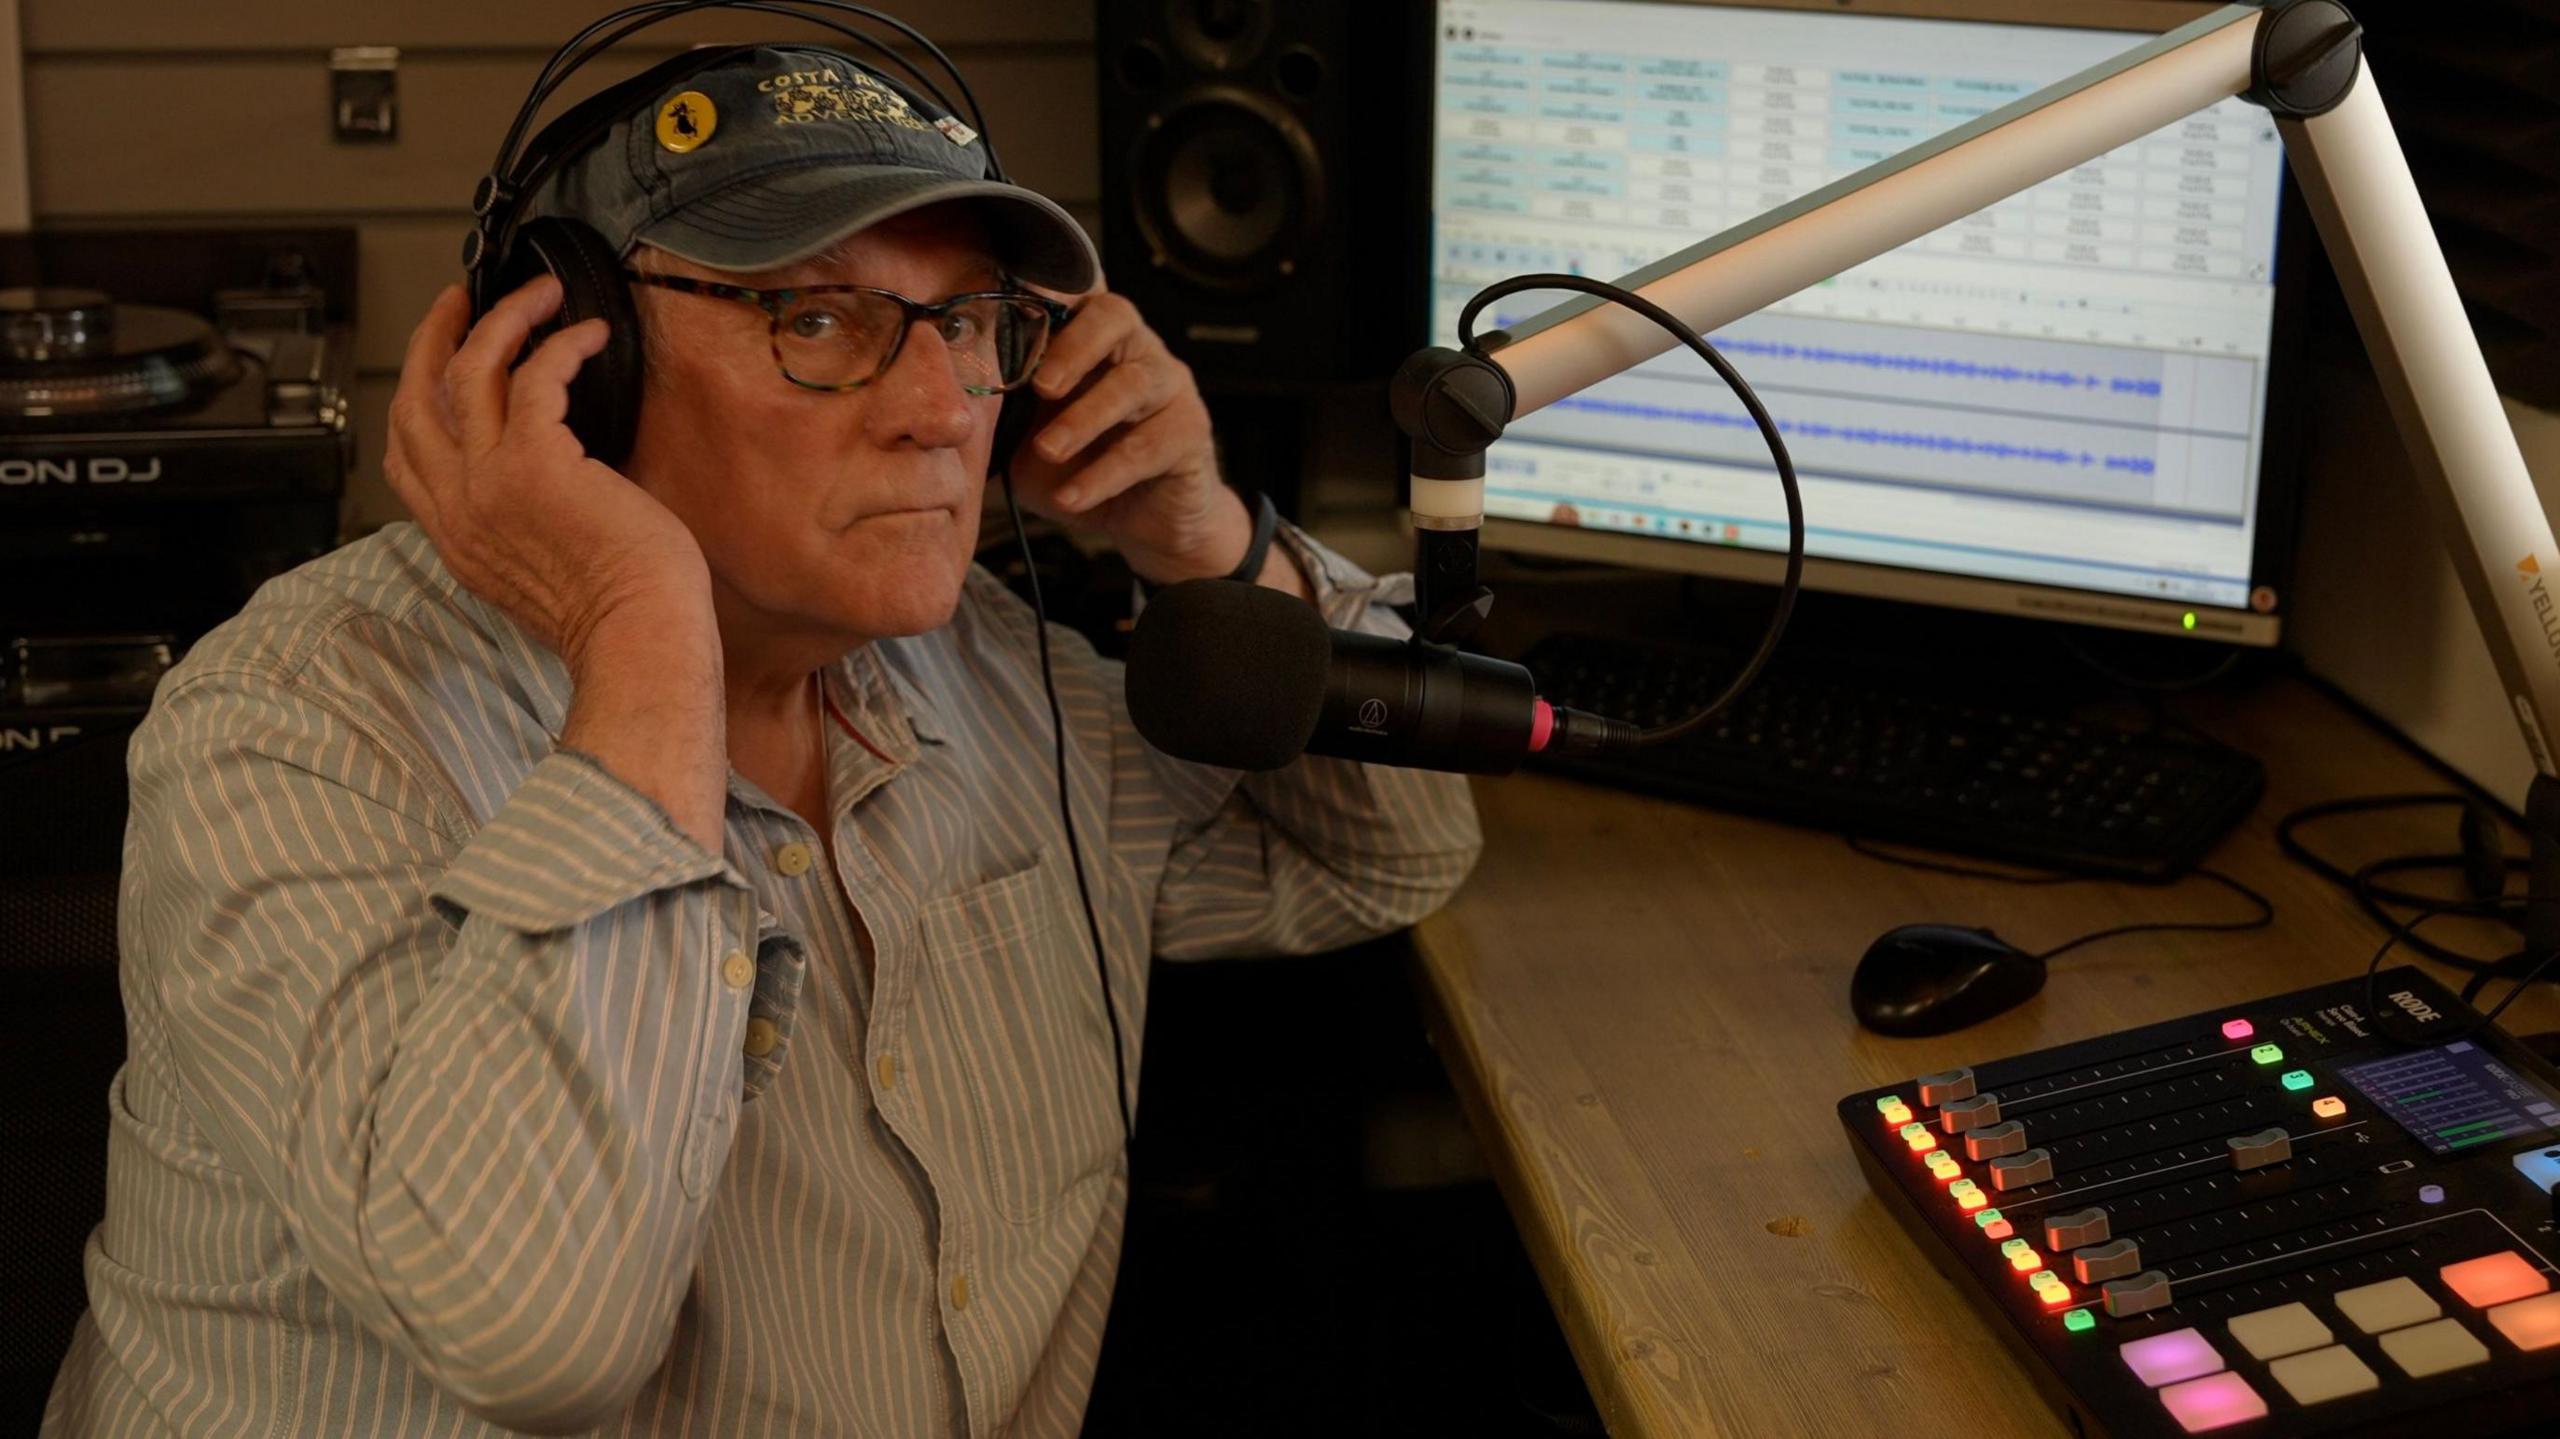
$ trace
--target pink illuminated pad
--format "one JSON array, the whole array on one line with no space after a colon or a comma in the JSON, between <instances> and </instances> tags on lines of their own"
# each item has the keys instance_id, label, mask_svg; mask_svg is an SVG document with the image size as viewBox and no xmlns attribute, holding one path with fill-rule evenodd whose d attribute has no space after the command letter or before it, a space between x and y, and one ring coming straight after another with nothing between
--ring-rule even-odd
<instances>
[{"instance_id":1,"label":"pink illuminated pad","mask_svg":"<svg viewBox=\"0 0 2560 1439\"><path fill-rule=\"evenodd\" d=\"M2551 1285L2545 1274L2514 1251L2504 1251L2443 1267L2440 1275L2453 1292L2474 1308L2486 1308L2550 1291Z\"/></svg>"},{"instance_id":2,"label":"pink illuminated pad","mask_svg":"<svg viewBox=\"0 0 2560 1439\"><path fill-rule=\"evenodd\" d=\"M2224 1360L2197 1329L2187 1328L2129 1342L2119 1347L2126 1364L2148 1385L2155 1388L2223 1370Z\"/></svg>"},{"instance_id":3,"label":"pink illuminated pad","mask_svg":"<svg viewBox=\"0 0 2560 1439\"><path fill-rule=\"evenodd\" d=\"M2237 1041L2250 1038L2255 1032L2252 1022L2244 1018L2236 1018L2222 1022L2221 1031L2226 1039Z\"/></svg>"},{"instance_id":4,"label":"pink illuminated pad","mask_svg":"<svg viewBox=\"0 0 2560 1439\"><path fill-rule=\"evenodd\" d=\"M2265 1401L2239 1375L2225 1372L2160 1389L2160 1397L2172 1415L2187 1433L2199 1433L2263 1417L2269 1412Z\"/></svg>"}]
</instances>

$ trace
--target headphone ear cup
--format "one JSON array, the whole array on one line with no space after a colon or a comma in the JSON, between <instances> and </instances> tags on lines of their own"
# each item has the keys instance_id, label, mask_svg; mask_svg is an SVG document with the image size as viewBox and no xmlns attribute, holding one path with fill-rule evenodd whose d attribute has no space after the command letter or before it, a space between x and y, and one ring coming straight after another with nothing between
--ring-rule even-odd
<instances>
[{"instance_id":1,"label":"headphone ear cup","mask_svg":"<svg viewBox=\"0 0 2560 1439\"><path fill-rule=\"evenodd\" d=\"M572 218L544 217L523 222L500 265L496 293L503 296L547 271L562 283L563 302L555 319L535 329L527 345L537 345L557 331L590 318L604 318L610 330L604 348L587 360L569 386L568 425L590 458L618 468L628 457L636 431L645 363L632 288L622 274L620 257L595 229Z\"/></svg>"}]
</instances>

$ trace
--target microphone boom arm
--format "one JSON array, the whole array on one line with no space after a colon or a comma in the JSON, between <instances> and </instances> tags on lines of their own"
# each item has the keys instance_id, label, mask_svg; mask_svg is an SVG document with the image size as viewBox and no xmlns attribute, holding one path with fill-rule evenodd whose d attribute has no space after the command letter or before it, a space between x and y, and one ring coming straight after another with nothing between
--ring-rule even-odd
<instances>
[{"instance_id":1,"label":"microphone boom arm","mask_svg":"<svg viewBox=\"0 0 2560 1439\"><path fill-rule=\"evenodd\" d=\"M2360 28L2337 0L2270 0L2229 5L2094 67L1620 279L1703 334L2235 94L2269 109L2347 297L2539 774L2527 810L2534 830L2560 829L2560 773L2547 735L2560 710L2560 608L2542 574L2560 553L2369 71L2362 63ZM1410 510L1417 532L1416 586L1426 621L1484 604L1473 561L1483 513L1483 453L1507 423L1667 351L1671 337L1638 315L1586 296L1489 336L1478 354L1435 347L1409 358L1390 388L1392 410L1413 445ZM2560 905L2542 924L2560 945Z\"/></svg>"}]
</instances>

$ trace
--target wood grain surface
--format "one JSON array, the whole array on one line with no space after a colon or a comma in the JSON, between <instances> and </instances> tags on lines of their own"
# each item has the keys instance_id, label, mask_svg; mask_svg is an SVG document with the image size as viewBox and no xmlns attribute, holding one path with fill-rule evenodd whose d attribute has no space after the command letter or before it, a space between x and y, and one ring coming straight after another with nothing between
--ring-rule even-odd
<instances>
[{"instance_id":1,"label":"wood grain surface","mask_svg":"<svg viewBox=\"0 0 2560 1439\"><path fill-rule=\"evenodd\" d=\"M1980 1027L1939 1038L1895 1041L1861 1031L1847 1013L1848 977L1869 941L1894 925L1927 920L1986 925L2032 949L2117 923L2245 915L2236 896L2194 878L2164 888L2099 882L2032 888L1924 873L1861 857L1839 838L1543 776L1478 782L1487 852L1465 891L1417 932L1426 997L1438 1043L1595 1398L1616 1435L1907 1435L2011 1435L2063 1432L2010 1355L1869 1192L1833 1111L1844 1093L2361 973L2381 934L2343 896L2278 853L2274 822L2315 799L2446 786L2410 753L2302 681L2275 678L2240 696L2186 703L2185 716L2267 762L2269 794L2209 859L2274 900L2277 924L2252 934L2127 936L2060 957L2042 995ZM2316 834L2344 858L2453 847L2451 811L2344 820ZM2511 1009L2507 1026L2523 1033L2560 1023L2548 988Z\"/></svg>"}]
</instances>

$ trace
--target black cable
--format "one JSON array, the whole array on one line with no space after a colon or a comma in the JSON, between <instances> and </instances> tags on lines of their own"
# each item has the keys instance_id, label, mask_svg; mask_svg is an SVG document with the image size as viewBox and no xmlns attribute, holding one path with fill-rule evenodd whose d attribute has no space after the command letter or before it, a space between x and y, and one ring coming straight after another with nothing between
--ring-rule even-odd
<instances>
[{"instance_id":1,"label":"black cable","mask_svg":"<svg viewBox=\"0 0 2560 1439\"><path fill-rule=\"evenodd\" d=\"M1886 863L1942 874L2031 886L2055 885L2082 881L2087 877L2060 873L2020 873L1995 870L1891 853L1877 848L1861 836L1851 834L1843 836L1849 848L1860 855Z\"/></svg>"},{"instance_id":2,"label":"black cable","mask_svg":"<svg viewBox=\"0 0 2560 1439\"><path fill-rule=\"evenodd\" d=\"M2513 979L2510 988L2494 1007L2474 1015L2469 1023L2453 1031L2415 1035L2392 1032L2397 1012L2387 1013L2377 1002L2376 991L2379 967L2392 950L2413 937L2418 927L2433 918L2485 909L2499 902L2451 903L2424 912L2393 928L2369 961L2363 977L2363 992L2366 1014L2375 1031L2403 1046L2439 1046L2470 1038L2488 1027L2519 997L2531 988L2560 956L2560 949L2547 954ZM2471 1005L2489 980L2516 966L2527 956L2520 951L2478 972L2460 994L2464 1002Z\"/></svg>"},{"instance_id":3,"label":"black cable","mask_svg":"<svg viewBox=\"0 0 2560 1439\"><path fill-rule=\"evenodd\" d=\"M2050 960L2073 949L2107 939L2139 933L2179 932L2238 932L2266 928L2272 924L2276 911L2272 901L2243 882L2218 870L2198 865L2190 871L2195 876L2223 885L2257 907L2258 913L2251 919L2231 921L2148 922L2114 927L2084 935L2047 950L2035 957L2041 960Z\"/></svg>"},{"instance_id":4,"label":"black cable","mask_svg":"<svg viewBox=\"0 0 2560 1439\"><path fill-rule=\"evenodd\" d=\"M1487 360L1492 354L1478 342L1472 325L1486 304L1523 291L1561 289L1598 296L1646 317L1705 360L1731 389L1753 419L1769 449L1784 494L1789 521L1789 541L1785 571L1773 613L1759 646L1725 690L1705 707L1682 719L1636 733L1631 743L1640 747L1672 742L1705 727L1753 683L1772 657L1792 614L1801 585L1805 545L1803 506L1795 469L1778 426L1742 375L1695 329L1644 296L1611 283L1579 275L1548 273L1516 276L1482 289L1464 305L1456 325L1461 350Z\"/></svg>"},{"instance_id":5,"label":"black cable","mask_svg":"<svg viewBox=\"0 0 2560 1439\"><path fill-rule=\"evenodd\" d=\"M1007 472L1001 475L1002 490L1018 546L1023 557L1035 618L1035 634L1042 676L1053 729L1053 754L1061 819L1080 898L1090 933L1104 1007L1112 1036L1115 1071L1115 1108L1123 1125L1124 1151L1133 1143L1134 1118L1131 1114L1124 1041L1107 965L1107 957L1087 881L1072 810L1066 759L1065 725L1054 682L1044 602L1036 563Z\"/></svg>"},{"instance_id":6,"label":"black cable","mask_svg":"<svg viewBox=\"0 0 2560 1439\"><path fill-rule=\"evenodd\" d=\"M2420 920L2441 912L2452 912L2443 899L2371 884L2372 875L2426 867L2409 861L2433 858L2429 856L2393 856L2351 872L2312 850L2298 835L2303 826L2337 816L2436 806L2463 806L2462 795L2439 792L2402 792L2329 801L2301 807L2280 818L2275 829L2279 848L2290 858L2346 892L2369 918L2424 958L2476 975L2493 969L2504 961L2454 950L2415 934L2415 928L2385 908L2387 902L2423 910ZM2479 917L2496 917L2513 901L2499 900L2483 906ZM2449 868L2460 864L2455 858L2445 865ZM2509 859L2511 871L2520 862Z\"/></svg>"},{"instance_id":7,"label":"black cable","mask_svg":"<svg viewBox=\"0 0 2560 1439\"><path fill-rule=\"evenodd\" d=\"M2260 911L2252 919L2229 921L2148 922L2114 927L2079 936L2033 956L2045 962L2082 946L2130 934L2158 932L2238 932L2269 927L2277 909L2264 895L2236 878L2200 865L2189 872L2224 886L2252 903ZM2097 881L2093 877L2060 873L2000 871L1887 852L1856 835L1843 836L1852 851L1882 862L1930 872L2028 886L2044 886Z\"/></svg>"}]
</instances>

